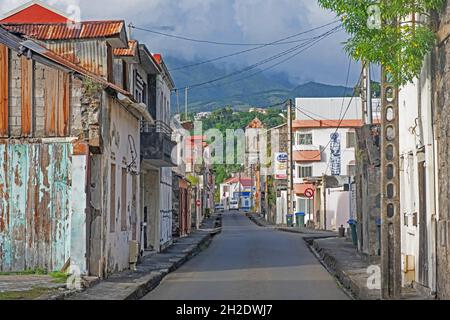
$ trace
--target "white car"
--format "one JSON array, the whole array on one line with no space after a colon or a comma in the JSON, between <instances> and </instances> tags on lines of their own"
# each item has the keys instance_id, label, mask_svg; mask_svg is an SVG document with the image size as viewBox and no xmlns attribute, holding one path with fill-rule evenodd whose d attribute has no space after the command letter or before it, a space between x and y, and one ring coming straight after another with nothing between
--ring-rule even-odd
<instances>
[{"instance_id":1,"label":"white car","mask_svg":"<svg viewBox=\"0 0 450 320\"><path fill-rule=\"evenodd\" d=\"M223 212L224 210L224 206L221 204L216 204L215 207L215 211L218 212Z\"/></svg>"},{"instance_id":2,"label":"white car","mask_svg":"<svg viewBox=\"0 0 450 320\"><path fill-rule=\"evenodd\" d=\"M239 204L237 200L234 200L230 201L230 210L239 210Z\"/></svg>"}]
</instances>

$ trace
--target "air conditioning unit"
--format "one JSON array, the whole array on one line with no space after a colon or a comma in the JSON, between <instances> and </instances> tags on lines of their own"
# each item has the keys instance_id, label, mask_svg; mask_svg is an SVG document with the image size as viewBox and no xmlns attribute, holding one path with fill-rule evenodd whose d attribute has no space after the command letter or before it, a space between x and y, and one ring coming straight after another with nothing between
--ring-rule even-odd
<instances>
[{"instance_id":1,"label":"air conditioning unit","mask_svg":"<svg viewBox=\"0 0 450 320\"><path fill-rule=\"evenodd\" d=\"M136 241L130 241L129 244L129 257L130 269L132 270L136 270L136 265L138 261L139 253L139 243Z\"/></svg>"}]
</instances>

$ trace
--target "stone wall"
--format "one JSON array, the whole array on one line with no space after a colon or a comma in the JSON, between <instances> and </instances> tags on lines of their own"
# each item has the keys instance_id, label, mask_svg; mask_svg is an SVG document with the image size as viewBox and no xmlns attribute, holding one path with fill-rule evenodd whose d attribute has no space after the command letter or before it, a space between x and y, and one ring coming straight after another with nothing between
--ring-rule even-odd
<instances>
[{"instance_id":1,"label":"stone wall","mask_svg":"<svg viewBox=\"0 0 450 320\"><path fill-rule=\"evenodd\" d=\"M438 14L434 15L439 37L439 43L432 56L433 76L433 86L432 91L435 94L433 104L435 135L438 142L438 191L439 195L438 202L438 210L439 214L438 218L437 239L437 292L438 298L445 299L450 299L450 274L448 245L449 247L450 209L449 203L450 195L450 167L449 163L450 155L450 98L449 94L450 90L450 38L447 31L450 18L450 4L447 3L444 10Z\"/></svg>"},{"instance_id":2,"label":"stone wall","mask_svg":"<svg viewBox=\"0 0 450 320\"><path fill-rule=\"evenodd\" d=\"M373 256L379 255L379 236L378 223L381 216L381 189L380 150L376 138L377 127L365 126L357 131L358 146L356 156L356 174L355 178L357 187L357 211L359 250L368 255Z\"/></svg>"}]
</instances>

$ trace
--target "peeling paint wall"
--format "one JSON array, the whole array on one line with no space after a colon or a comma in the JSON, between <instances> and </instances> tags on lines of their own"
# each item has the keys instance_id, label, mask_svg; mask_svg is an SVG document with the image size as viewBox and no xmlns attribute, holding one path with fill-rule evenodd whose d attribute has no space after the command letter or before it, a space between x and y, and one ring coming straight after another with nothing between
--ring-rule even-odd
<instances>
[{"instance_id":1,"label":"peeling paint wall","mask_svg":"<svg viewBox=\"0 0 450 320\"><path fill-rule=\"evenodd\" d=\"M140 180L139 171L140 173L140 128L138 119L116 101L111 100L109 137L108 138L109 143L105 150L105 160L108 158L109 165L106 167L110 168L113 163L115 167L115 173L109 170L108 191L105 196L109 199L105 202L110 206L114 203L114 207L109 209L106 219L115 219L114 223L108 220L107 224L108 228L108 233L105 251L107 255L107 271L110 272L123 270L129 268L129 244L131 240L141 241L138 237L140 226L140 218L137 213L140 212L140 194L139 190ZM110 186L111 178L111 174L115 174L114 180L115 182L114 186ZM111 202L111 197L114 193L114 202ZM113 230L110 226L114 226Z\"/></svg>"},{"instance_id":2,"label":"peeling paint wall","mask_svg":"<svg viewBox=\"0 0 450 320\"><path fill-rule=\"evenodd\" d=\"M0 203L2 203L0 210L0 271L15 271L39 268L51 270L60 270L70 256L71 239L70 216L72 182L71 159L72 147L71 143L25 144L17 143L0 144Z\"/></svg>"}]
</instances>

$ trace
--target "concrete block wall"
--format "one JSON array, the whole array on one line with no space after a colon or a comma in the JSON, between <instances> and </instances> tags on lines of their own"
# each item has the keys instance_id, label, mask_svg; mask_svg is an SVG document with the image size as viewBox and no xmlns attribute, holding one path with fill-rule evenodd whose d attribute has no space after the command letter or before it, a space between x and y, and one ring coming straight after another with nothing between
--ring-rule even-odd
<instances>
[{"instance_id":1,"label":"concrete block wall","mask_svg":"<svg viewBox=\"0 0 450 320\"><path fill-rule=\"evenodd\" d=\"M10 54L10 68L9 97L9 126L10 136L15 137L20 137L21 133L21 66L20 57L17 56L17 54Z\"/></svg>"}]
</instances>

